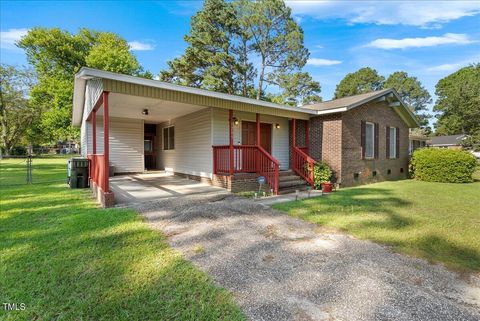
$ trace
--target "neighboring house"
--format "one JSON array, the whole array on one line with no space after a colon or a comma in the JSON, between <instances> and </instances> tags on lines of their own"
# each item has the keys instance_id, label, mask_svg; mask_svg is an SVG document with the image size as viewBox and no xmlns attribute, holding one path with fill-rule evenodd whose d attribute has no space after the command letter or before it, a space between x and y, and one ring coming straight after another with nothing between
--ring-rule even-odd
<instances>
[{"instance_id":1,"label":"neighboring house","mask_svg":"<svg viewBox=\"0 0 480 321\"><path fill-rule=\"evenodd\" d=\"M413 128L415 129L410 129L409 136L409 154L411 155L416 149L425 147L427 146L427 142L430 138L424 134L421 130L418 130L418 128Z\"/></svg>"},{"instance_id":2,"label":"neighboring house","mask_svg":"<svg viewBox=\"0 0 480 321\"><path fill-rule=\"evenodd\" d=\"M461 141L467 136L463 134L459 134L457 135L439 136L431 137L431 139L427 144L428 146L433 147L443 148L456 149L460 149L462 148L461 143Z\"/></svg>"},{"instance_id":3,"label":"neighboring house","mask_svg":"<svg viewBox=\"0 0 480 321\"><path fill-rule=\"evenodd\" d=\"M335 172L336 182L343 186L388 179L406 178L408 159L408 128L417 127L416 119L403 104L394 90L390 89L302 107L291 107L253 99L87 68L82 68L75 78L74 102L72 119L73 125L81 127L81 154L91 160L91 178L94 191L104 205L112 205L115 197L109 188L109 174L136 173L151 169L159 169L208 182L235 191L257 189L257 176L264 176L274 193L281 193L301 188L313 183L313 166L316 161L326 161Z\"/></svg>"}]
</instances>

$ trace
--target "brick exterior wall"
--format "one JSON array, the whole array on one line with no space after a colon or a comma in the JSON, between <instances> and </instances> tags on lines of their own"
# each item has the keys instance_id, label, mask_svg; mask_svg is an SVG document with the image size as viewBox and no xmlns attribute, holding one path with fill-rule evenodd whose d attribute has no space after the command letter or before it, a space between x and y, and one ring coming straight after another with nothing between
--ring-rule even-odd
<instances>
[{"instance_id":1,"label":"brick exterior wall","mask_svg":"<svg viewBox=\"0 0 480 321\"><path fill-rule=\"evenodd\" d=\"M310 126L311 133L310 134L310 153L311 157L318 161L322 161L328 164L331 168L338 183L340 183L342 172L342 127L343 115L339 113L312 118Z\"/></svg>"},{"instance_id":2,"label":"brick exterior wall","mask_svg":"<svg viewBox=\"0 0 480 321\"><path fill-rule=\"evenodd\" d=\"M305 147L306 143L306 130L305 132L306 125L306 121L297 119L296 122L296 146L299 147ZM292 134L292 122L290 119L289 124L289 149L291 152L292 143L293 139ZM310 130L311 132L311 127ZM310 139L311 141L311 136Z\"/></svg>"},{"instance_id":3,"label":"brick exterior wall","mask_svg":"<svg viewBox=\"0 0 480 321\"><path fill-rule=\"evenodd\" d=\"M237 173L232 177L228 175L218 175L214 174L212 179L181 173L175 172L174 174L178 176L195 180L207 183L211 185L219 187L224 188L233 193L252 191L258 191L258 187L259 187L256 173ZM264 184L262 188L262 192L270 193L271 188L268 184Z\"/></svg>"},{"instance_id":4,"label":"brick exterior wall","mask_svg":"<svg viewBox=\"0 0 480 321\"><path fill-rule=\"evenodd\" d=\"M376 103L372 102L343 113L315 117L311 119L310 130L310 155L318 161L324 161L331 167L335 174L337 181L342 186L351 186L386 180L405 179L408 174L408 167L409 129L396 112L384 102ZM361 120L379 123L379 152L378 159L366 160L361 157ZM386 156L386 126L399 128L400 133L399 158L389 160ZM354 173L358 173L358 178L354 178ZM376 172L375 177L372 172Z\"/></svg>"},{"instance_id":5,"label":"brick exterior wall","mask_svg":"<svg viewBox=\"0 0 480 321\"><path fill-rule=\"evenodd\" d=\"M342 167L341 184L344 186L349 186L387 180L394 180L407 178L408 173L408 165L409 157L408 153L409 145L409 129L405 123L395 111L394 108L390 107L384 102L378 103L369 103L343 114L342 145ZM378 159L361 159L361 120L379 123L379 152ZM399 127L399 158L388 159L386 153L386 127ZM358 179L354 179L354 173L359 173ZM374 171L376 171L376 175L372 176Z\"/></svg>"}]
</instances>

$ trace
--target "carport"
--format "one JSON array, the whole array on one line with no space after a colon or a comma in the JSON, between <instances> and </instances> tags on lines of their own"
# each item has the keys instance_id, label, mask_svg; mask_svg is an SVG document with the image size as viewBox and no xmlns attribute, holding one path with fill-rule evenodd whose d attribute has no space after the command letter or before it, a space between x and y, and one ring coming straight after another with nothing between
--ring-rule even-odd
<instances>
[{"instance_id":1,"label":"carport","mask_svg":"<svg viewBox=\"0 0 480 321\"><path fill-rule=\"evenodd\" d=\"M228 191L222 188L213 186L207 183L196 180L180 177L164 171L158 171L151 173L147 173L115 176L110 178L110 189L115 195L115 199L116 205L124 206L129 205L175 197L182 197L192 195L228 194Z\"/></svg>"}]
</instances>

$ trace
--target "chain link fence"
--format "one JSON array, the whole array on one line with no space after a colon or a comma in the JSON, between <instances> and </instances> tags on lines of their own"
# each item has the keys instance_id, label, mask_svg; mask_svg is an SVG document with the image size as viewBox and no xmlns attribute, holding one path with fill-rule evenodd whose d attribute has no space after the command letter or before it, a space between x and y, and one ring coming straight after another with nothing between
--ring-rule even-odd
<instances>
[{"instance_id":1,"label":"chain link fence","mask_svg":"<svg viewBox=\"0 0 480 321\"><path fill-rule=\"evenodd\" d=\"M2 158L0 161L0 187L27 185L36 184L45 184L59 182L67 182L67 163L69 158L79 156L77 155L72 154L68 155L28 156L14 156L6 158Z\"/></svg>"}]
</instances>

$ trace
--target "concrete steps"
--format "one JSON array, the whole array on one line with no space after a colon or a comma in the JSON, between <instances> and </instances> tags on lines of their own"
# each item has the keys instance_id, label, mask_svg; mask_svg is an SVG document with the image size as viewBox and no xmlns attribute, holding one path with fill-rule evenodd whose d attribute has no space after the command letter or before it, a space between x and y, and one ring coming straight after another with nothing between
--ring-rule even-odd
<instances>
[{"instance_id":1,"label":"concrete steps","mask_svg":"<svg viewBox=\"0 0 480 321\"><path fill-rule=\"evenodd\" d=\"M286 194L295 192L297 190L303 191L307 189L308 186L305 180L304 180L299 176L295 174L292 170L288 170L286 171L281 171L279 177L279 194Z\"/></svg>"}]
</instances>

